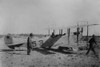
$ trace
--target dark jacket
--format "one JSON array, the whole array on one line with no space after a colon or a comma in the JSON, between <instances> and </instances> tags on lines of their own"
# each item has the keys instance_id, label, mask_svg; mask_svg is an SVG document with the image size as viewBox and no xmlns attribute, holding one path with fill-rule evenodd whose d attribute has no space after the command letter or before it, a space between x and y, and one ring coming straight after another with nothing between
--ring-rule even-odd
<instances>
[{"instance_id":1,"label":"dark jacket","mask_svg":"<svg viewBox=\"0 0 100 67\"><path fill-rule=\"evenodd\" d=\"M31 46L32 42L30 37L28 37L27 42L27 48L31 48Z\"/></svg>"},{"instance_id":2,"label":"dark jacket","mask_svg":"<svg viewBox=\"0 0 100 67\"><path fill-rule=\"evenodd\" d=\"M90 46L93 46L93 44L96 44L95 38L92 38L89 40Z\"/></svg>"}]
</instances>

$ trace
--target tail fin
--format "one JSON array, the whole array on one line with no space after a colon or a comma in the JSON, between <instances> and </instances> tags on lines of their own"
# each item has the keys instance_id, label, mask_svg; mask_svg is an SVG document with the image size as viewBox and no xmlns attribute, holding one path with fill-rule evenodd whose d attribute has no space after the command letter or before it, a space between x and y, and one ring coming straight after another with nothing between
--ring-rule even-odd
<instances>
[{"instance_id":1,"label":"tail fin","mask_svg":"<svg viewBox=\"0 0 100 67\"><path fill-rule=\"evenodd\" d=\"M4 37L4 43L7 44L13 44L13 38L9 35L8 35Z\"/></svg>"}]
</instances>

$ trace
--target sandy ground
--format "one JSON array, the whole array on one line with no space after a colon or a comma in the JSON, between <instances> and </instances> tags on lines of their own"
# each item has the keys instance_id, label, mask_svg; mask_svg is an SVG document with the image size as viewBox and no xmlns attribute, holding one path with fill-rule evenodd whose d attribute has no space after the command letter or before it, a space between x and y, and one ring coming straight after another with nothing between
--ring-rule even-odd
<instances>
[{"instance_id":1,"label":"sandy ground","mask_svg":"<svg viewBox=\"0 0 100 67\"><path fill-rule=\"evenodd\" d=\"M100 59L94 56L92 52L88 55L85 55L86 51L87 50L79 51L75 51L71 53L67 52L66 53L54 51L48 50L50 51L47 51L39 49L31 51L31 54L29 55L27 55L26 48L23 48L23 50L13 51L5 51L7 50L3 51L0 51L0 67L100 67ZM7 47L3 45L3 46L0 47L0 49L6 48L8 49ZM99 57L100 57L100 53L99 51L100 49L95 50L97 51ZM5 43L1 42L4 40L1 39L0 43L1 43L0 45Z\"/></svg>"},{"instance_id":2,"label":"sandy ground","mask_svg":"<svg viewBox=\"0 0 100 67\"><path fill-rule=\"evenodd\" d=\"M98 59L93 55L90 53L87 57L85 54L86 51L76 54L69 54L55 53L57 52L53 53L50 53L46 54L48 53L43 53L35 51L33 51L32 50L31 55L26 55L26 51L16 51L12 52L12 51L10 52L0 52L0 58L1 66L0 67L100 67L100 64L99 59Z\"/></svg>"}]
</instances>

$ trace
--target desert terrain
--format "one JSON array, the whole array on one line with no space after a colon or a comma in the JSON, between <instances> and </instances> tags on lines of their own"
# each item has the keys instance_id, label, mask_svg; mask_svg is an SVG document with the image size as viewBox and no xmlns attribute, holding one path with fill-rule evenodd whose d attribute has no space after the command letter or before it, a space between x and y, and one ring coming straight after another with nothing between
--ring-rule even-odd
<instances>
[{"instance_id":1,"label":"desert terrain","mask_svg":"<svg viewBox=\"0 0 100 67\"><path fill-rule=\"evenodd\" d=\"M17 49L15 51L9 50L9 48L4 44L4 40L2 37L0 40L0 67L100 67L100 50L99 48L95 48L96 52L98 56L97 58L93 53L94 52L91 52L87 55L85 55L85 54L87 50L79 50L77 45L76 44L72 42L73 40L70 41L73 43L69 43L72 45L67 45L67 38L64 36L56 42L54 46L55 49L49 50L45 50L40 48L36 48L32 50L30 55L27 55L27 51L26 47L15 48ZM56 51L57 46L60 46L58 45L65 46L71 46L73 47L73 51L62 51L64 52L57 50ZM20 42L18 41L23 42L27 40L24 38L15 38L15 42ZM83 44L85 44L84 41Z\"/></svg>"}]
</instances>

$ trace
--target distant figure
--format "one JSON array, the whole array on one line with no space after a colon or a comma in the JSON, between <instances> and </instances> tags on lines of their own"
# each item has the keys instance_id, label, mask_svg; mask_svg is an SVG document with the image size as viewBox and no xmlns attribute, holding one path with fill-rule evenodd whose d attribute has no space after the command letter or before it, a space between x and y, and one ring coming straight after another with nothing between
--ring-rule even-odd
<instances>
[{"instance_id":1,"label":"distant figure","mask_svg":"<svg viewBox=\"0 0 100 67\"><path fill-rule=\"evenodd\" d=\"M33 34L31 32L27 40L27 55L31 55L30 54L32 47L32 40Z\"/></svg>"},{"instance_id":2,"label":"distant figure","mask_svg":"<svg viewBox=\"0 0 100 67\"><path fill-rule=\"evenodd\" d=\"M89 41L89 47L87 52L86 55L90 52L91 49L94 53L96 56L96 53L94 49L94 44L98 45L97 44L95 40L95 35L92 35L92 37Z\"/></svg>"},{"instance_id":3,"label":"distant figure","mask_svg":"<svg viewBox=\"0 0 100 67\"><path fill-rule=\"evenodd\" d=\"M51 37L54 38L55 36L54 32L53 31Z\"/></svg>"}]
</instances>

